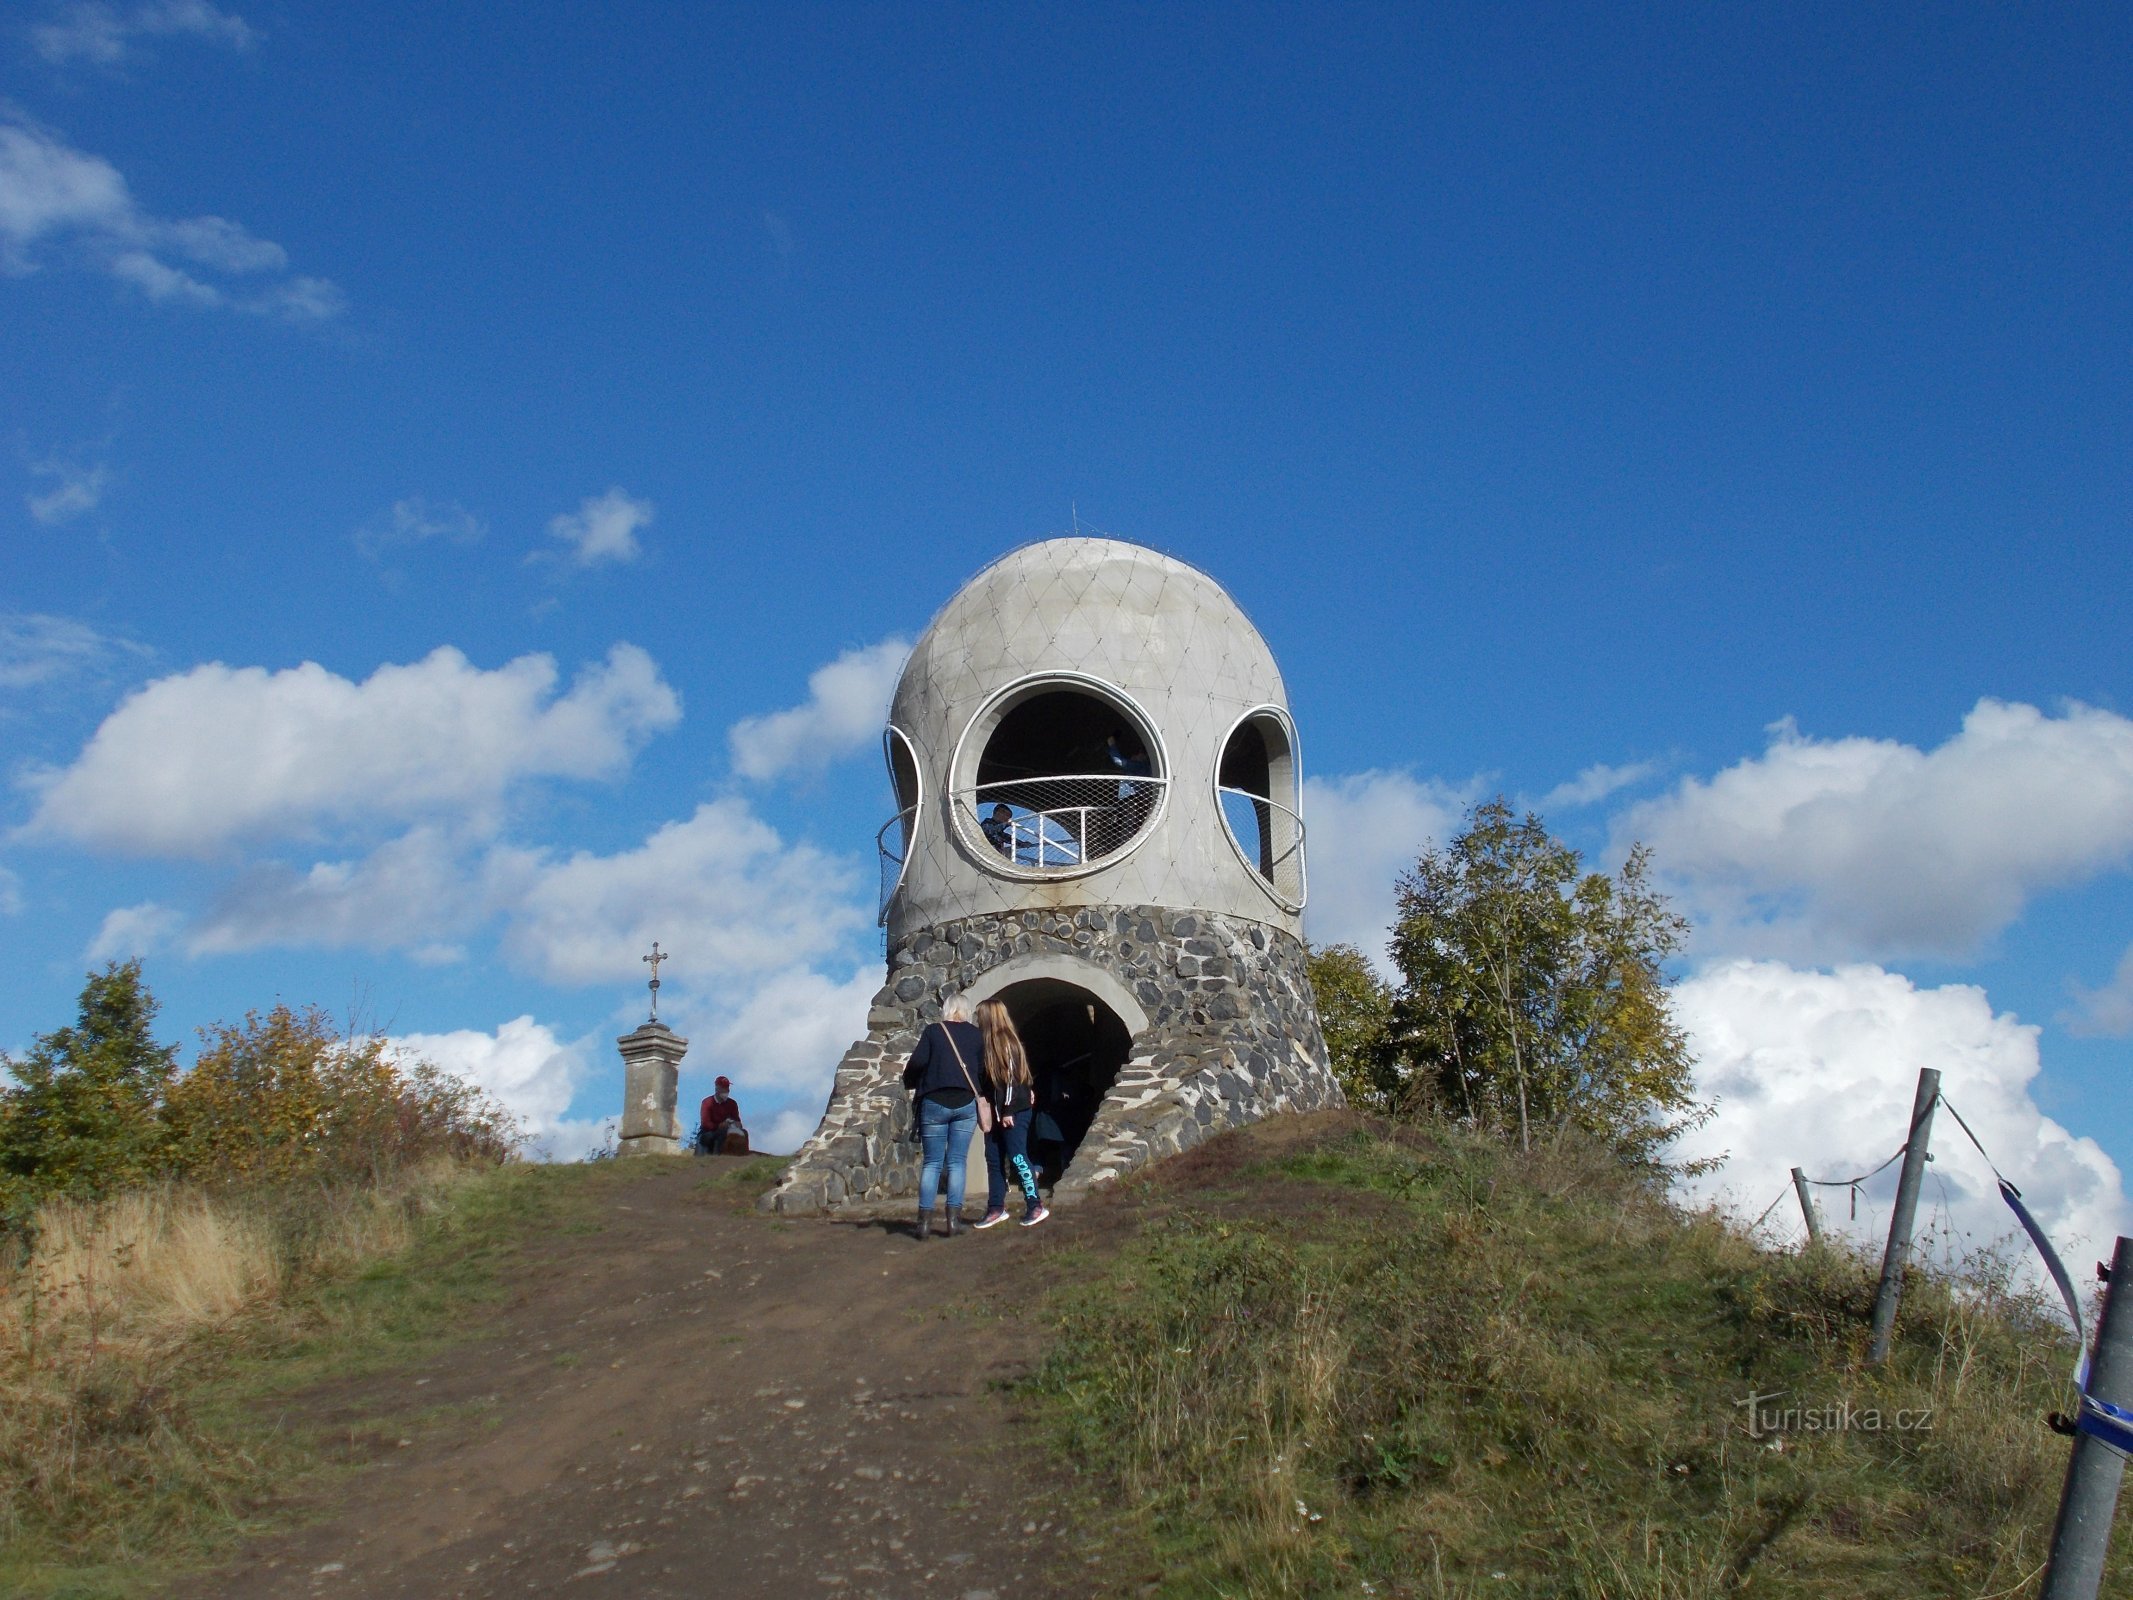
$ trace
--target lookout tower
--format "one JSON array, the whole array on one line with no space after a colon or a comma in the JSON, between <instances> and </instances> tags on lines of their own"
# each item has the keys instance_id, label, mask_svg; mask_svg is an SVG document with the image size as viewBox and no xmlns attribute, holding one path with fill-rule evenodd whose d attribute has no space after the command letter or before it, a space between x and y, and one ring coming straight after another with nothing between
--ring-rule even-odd
<instances>
[{"instance_id":1,"label":"lookout tower","mask_svg":"<svg viewBox=\"0 0 2133 1600\"><path fill-rule=\"evenodd\" d=\"M1307 891L1297 738L1278 668L1259 633L1218 583L1185 563L1124 541L1072 536L1027 545L982 570L947 603L917 643L895 693L883 742L897 809L878 837L888 975L868 1014L868 1034L845 1053L821 1123L766 1204L786 1212L910 1196L918 1166L900 1068L948 992L1005 1002L1030 1050L1043 1119L1032 1151L1064 1197L1270 1112L1340 1104L1305 971L1301 916Z\"/></svg>"}]
</instances>

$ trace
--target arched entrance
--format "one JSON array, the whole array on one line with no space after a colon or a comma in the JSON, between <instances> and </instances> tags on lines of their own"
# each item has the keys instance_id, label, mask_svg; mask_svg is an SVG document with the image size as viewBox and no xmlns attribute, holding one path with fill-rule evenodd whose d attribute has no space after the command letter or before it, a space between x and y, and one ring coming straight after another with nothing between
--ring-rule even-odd
<instances>
[{"instance_id":1,"label":"arched entrance","mask_svg":"<svg viewBox=\"0 0 2133 1600\"><path fill-rule=\"evenodd\" d=\"M1132 1050L1132 1034L1123 1018L1091 990L1060 978L1039 976L1006 985L993 996L1005 1004L1030 1055L1038 1110L1029 1154L1046 1184L1055 1184L1070 1163Z\"/></svg>"}]
</instances>

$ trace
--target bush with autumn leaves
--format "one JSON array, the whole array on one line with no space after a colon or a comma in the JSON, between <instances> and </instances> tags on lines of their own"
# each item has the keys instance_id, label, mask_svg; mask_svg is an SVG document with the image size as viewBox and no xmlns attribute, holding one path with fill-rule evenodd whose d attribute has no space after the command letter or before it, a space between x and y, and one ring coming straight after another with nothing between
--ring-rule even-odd
<instances>
[{"instance_id":1,"label":"bush with autumn leaves","mask_svg":"<svg viewBox=\"0 0 2133 1600\"><path fill-rule=\"evenodd\" d=\"M516 1151L520 1133L509 1114L477 1088L399 1050L383 1035L338 1027L323 1010L283 1005L202 1031L200 1051L190 1068L180 1068L177 1047L157 1042L151 1029L157 1008L136 961L112 964L87 978L74 1025L38 1037L23 1056L0 1059L0 1224L20 1231L48 1199L94 1199L138 1184L174 1180L210 1186L274 1187L293 1183L367 1181L415 1161L441 1156L500 1163Z\"/></svg>"}]
</instances>

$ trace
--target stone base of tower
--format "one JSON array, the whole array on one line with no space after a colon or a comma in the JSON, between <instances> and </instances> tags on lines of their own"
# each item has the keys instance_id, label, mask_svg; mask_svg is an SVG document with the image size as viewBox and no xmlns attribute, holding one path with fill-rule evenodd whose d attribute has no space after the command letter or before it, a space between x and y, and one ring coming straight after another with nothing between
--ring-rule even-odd
<instances>
[{"instance_id":1,"label":"stone base of tower","mask_svg":"<svg viewBox=\"0 0 2133 1600\"><path fill-rule=\"evenodd\" d=\"M1284 1111L1313 1111L1345 1103L1330 1066L1298 939L1263 924L1211 913L1141 907L1022 912L969 918L910 933L890 951L888 980L872 1001L866 1036L853 1044L840 1063L821 1123L762 1206L787 1214L914 1200L921 1165L900 1073L926 1023L938 1019L941 994L958 990L984 999L1011 983L1036 979L1079 985L1133 1023L1131 1049L1053 1194L1063 1201L1218 1133ZM970 1191L983 1196L983 1155L973 1140Z\"/></svg>"}]
</instances>

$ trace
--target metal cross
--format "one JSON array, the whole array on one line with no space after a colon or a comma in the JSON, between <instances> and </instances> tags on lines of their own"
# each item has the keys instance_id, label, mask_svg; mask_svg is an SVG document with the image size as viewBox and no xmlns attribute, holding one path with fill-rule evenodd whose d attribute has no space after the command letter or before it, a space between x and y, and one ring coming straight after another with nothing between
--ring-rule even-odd
<instances>
[{"instance_id":1,"label":"metal cross","mask_svg":"<svg viewBox=\"0 0 2133 1600\"><path fill-rule=\"evenodd\" d=\"M652 974L649 984L651 996L651 1015L656 1020L657 993L660 987L660 980L658 976L659 965L671 957L667 953L663 953L655 939L651 953L641 958L652 967Z\"/></svg>"}]
</instances>

